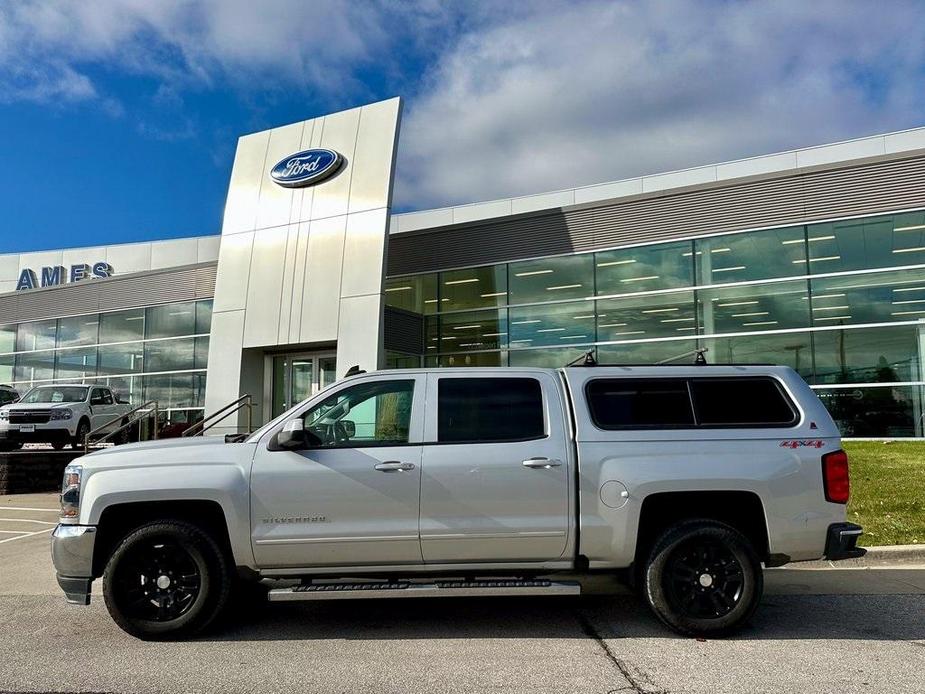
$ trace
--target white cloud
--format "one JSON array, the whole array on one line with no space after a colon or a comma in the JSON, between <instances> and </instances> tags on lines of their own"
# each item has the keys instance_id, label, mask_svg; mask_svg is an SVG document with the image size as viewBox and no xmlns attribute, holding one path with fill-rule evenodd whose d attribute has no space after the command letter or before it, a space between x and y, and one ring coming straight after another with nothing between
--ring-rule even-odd
<instances>
[{"instance_id":1,"label":"white cloud","mask_svg":"<svg viewBox=\"0 0 925 694\"><path fill-rule=\"evenodd\" d=\"M537 192L708 163L924 124L925 5L894 2L888 4L832 2L595 2L550 7L464 36L442 57L407 110L402 135L396 203L424 207Z\"/></svg>"}]
</instances>

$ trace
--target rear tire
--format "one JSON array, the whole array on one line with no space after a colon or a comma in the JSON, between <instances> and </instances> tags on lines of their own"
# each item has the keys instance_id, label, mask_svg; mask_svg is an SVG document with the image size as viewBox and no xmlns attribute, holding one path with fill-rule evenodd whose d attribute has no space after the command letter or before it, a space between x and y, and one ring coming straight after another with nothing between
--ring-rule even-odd
<instances>
[{"instance_id":1,"label":"rear tire","mask_svg":"<svg viewBox=\"0 0 925 694\"><path fill-rule=\"evenodd\" d=\"M106 606L115 623L129 634L144 640L182 639L195 635L210 625L221 614L228 602L232 585L231 564L214 538L195 525L178 521L156 521L132 531L118 546L108 561L104 574L103 591Z\"/></svg>"},{"instance_id":2,"label":"rear tire","mask_svg":"<svg viewBox=\"0 0 925 694\"><path fill-rule=\"evenodd\" d=\"M705 520L693 520L680 523L667 529L655 543L645 564L643 580L644 596L650 607L662 622L681 634L715 636L731 633L745 624L755 612L763 593L763 574L759 558L749 540L735 529L723 523Z\"/></svg>"}]
</instances>

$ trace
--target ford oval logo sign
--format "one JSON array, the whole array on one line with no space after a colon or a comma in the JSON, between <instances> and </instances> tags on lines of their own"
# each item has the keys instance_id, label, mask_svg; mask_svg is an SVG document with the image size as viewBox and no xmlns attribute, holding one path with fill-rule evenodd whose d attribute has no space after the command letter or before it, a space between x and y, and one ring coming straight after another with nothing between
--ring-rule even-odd
<instances>
[{"instance_id":1,"label":"ford oval logo sign","mask_svg":"<svg viewBox=\"0 0 925 694\"><path fill-rule=\"evenodd\" d=\"M288 156L276 164L270 171L270 177L278 184L285 187L302 187L316 184L330 177L339 170L343 162L343 157L337 152L327 149L310 149Z\"/></svg>"}]
</instances>

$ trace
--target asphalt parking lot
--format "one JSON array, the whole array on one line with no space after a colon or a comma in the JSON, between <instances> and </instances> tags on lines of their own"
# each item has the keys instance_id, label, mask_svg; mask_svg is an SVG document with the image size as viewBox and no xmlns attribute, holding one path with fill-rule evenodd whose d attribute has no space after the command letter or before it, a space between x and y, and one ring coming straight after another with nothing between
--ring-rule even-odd
<instances>
[{"instance_id":1,"label":"asphalt parking lot","mask_svg":"<svg viewBox=\"0 0 925 694\"><path fill-rule=\"evenodd\" d=\"M223 630L188 643L142 643L122 633L109 619L100 595L88 609L66 605L55 583L48 552L49 534L55 519L55 496L47 495L0 496L0 692L454 692L803 692L925 692L925 567L858 569L789 569L767 571L767 595L751 626L733 639L711 640L684 639L660 627L632 595L608 593L606 586L583 598L376 601L310 604L243 605Z\"/></svg>"}]
</instances>

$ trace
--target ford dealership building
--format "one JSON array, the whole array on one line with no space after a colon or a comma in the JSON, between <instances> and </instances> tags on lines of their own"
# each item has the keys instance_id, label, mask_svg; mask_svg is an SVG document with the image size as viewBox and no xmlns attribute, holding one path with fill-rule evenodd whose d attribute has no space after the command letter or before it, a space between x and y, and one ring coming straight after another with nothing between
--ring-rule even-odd
<instances>
[{"instance_id":1,"label":"ford dealership building","mask_svg":"<svg viewBox=\"0 0 925 694\"><path fill-rule=\"evenodd\" d=\"M333 381L355 364L365 369L418 366L517 365L561 366L592 350L600 362L631 365L690 360L692 351L706 346L709 363L773 362L794 367L818 393L847 437L923 437L923 351L925 347L925 128L562 191L404 214L389 213L401 102L393 99L239 138L220 236L0 255L0 381L22 392L35 384L55 382L106 383L136 403L155 399L173 423L193 422L247 392L257 401L256 419L263 422Z\"/></svg>"}]
</instances>

